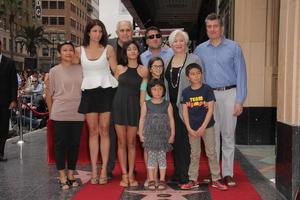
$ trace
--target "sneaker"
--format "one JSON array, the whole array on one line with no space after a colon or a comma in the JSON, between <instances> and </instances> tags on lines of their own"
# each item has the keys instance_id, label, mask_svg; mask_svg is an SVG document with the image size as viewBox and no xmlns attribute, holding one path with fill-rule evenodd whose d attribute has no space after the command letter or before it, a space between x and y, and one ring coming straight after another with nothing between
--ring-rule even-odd
<instances>
[{"instance_id":1,"label":"sneaker","mask_svg":"<svg viewBox=\"0 0 300 200\"><path fill-rule=\"evenodd\" d=\"M222 191L228 190L228 187L224 184L223 184L218 180L214 181L212 181L212 187L213 187Z\"/></svg>"},{"instance_id":2,"label":"sneaker","mask_svg":"<svg viewBox=\"0 0 300 200\"><path fill-rule=\"evenodd\" d=\"M229 176L225 176L224 178L224 182L228 185L226 186L233 187L237 185L234 179L232 178L234 177Z\"/></svg>"},{"instance_id":3,"label":"sneaker","mask_svg":"<svg viewBox=\"0 0 300 200\"><path fill-rule=\"evenodd\" d=\"M184 184L183 183L180 187L180 189L185 190L189 190L190 189L199 187L199 183L196 181L190 180L188 183Z\"/></svg>"},{"instance_id":4,"label":"sneaker","mask_svg":"<svg viewBox=\"0 0 300 200\"><path fill-rule=\"evenodd\" d=\"M210 174L208 177L207 175L207 177L203 179L203 182L208 184L212 182L212 179Z\"/></svg>"}]
</instances>

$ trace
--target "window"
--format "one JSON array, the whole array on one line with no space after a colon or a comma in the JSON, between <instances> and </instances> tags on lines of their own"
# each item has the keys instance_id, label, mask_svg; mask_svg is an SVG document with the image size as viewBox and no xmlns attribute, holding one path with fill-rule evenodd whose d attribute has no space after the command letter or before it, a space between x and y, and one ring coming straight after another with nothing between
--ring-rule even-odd
<instances>
[{"instance_id":1,"label":"window","mask_svg":"<svg viewBox=\"0 0 300 200\"><path fill-rule=\"evenodd\" d=\"M76 29L79 30L79 27L80 25L78 21L76 24Z\"/></svg>"},{"instance_id":2,"label":"window","mask_svg":"<svg viewBox=\"0 0 300 200\"><path fill-rule=\"evenodd\" d=\"M42 56L49 56L49 48L42 48Z\"/></svg>"},{"instance_id":3,"label":"window","mask_svg":"<svg viewBox=\"0 0 300 200\"><path fill-rule=\"evenodd\" d=\"M72 34L71 35L71 40L75 45L76 43L76 35Z\"/></svg>"},{"instance_id":4,"label":"window","mask_svg":"<svg viewBox=\"0 0 300 200\"><path fill-rule=\"evenodd\" d=\"M9 50L12 44L11 41L13 40L9 39L8 42L9 42L8 44L8 48Z\"/></svg>"},{"instance_id":5,"label":"window","mask_svg":"<svg viewBox=\"0 0 300 200\"><path fill-rule=\"evenodd\" d=\"M76 8L74 4L71 4L71 11L75 13L76 13Z\"/></svg>"},{"instance_id":6,"label":"window","mask_svg":"<svg viewBox=\"0 0 300 200\"><path fill-rule=\"evenodd\" d=\"M7 50L7 39L5 38L3 38L3 42L2 46L4 50Z\"/></svg>"},{"instance_id":7,"label":"window","mask_svg":"<svg viewBox=\"0 0 300 200\"><path fill-rule=\"evenodd\" d=\"M71 27L76 28L76 21L74 19L70 19L71 21Z\"/></svg>"},{"instance_id":8,"label":"window","mask_svg":"<svg viewBox=\"0 0 300 200\"><path fill-rule=\"evenodd\" d=\"M57 23L57 17L50 17L50 25L56 25Z\"/></svg>"},{"instance_id":9,"label":"window","mask_svg":"<svg viewBox=\"0 0 300 200\"><path fill-rule=\"evenodd\" d=\"M50 9L57 9L57 1L50 1Z\"/></svg>"},{"instance_id":10,"label":"window","mask_svg":"<svg viewBox=\"0 0 300 200\"><path fill-rule=\"evenodd\" d=\"M18 52L18 43L15 42L14 45L14 50L17 54Z\"/></svg>"},{"instance_id":11,"label":"window","mask_svg":"<svg viewBox=\"0 0 300 200\"><path fill-rule=\"evenodd\" d=\"M44 25L48 25L49 21L48 22L48 17L42 17L42 24Z\"/></svg>"},{"instance_id":12,"label":"window","mask_svg":"<svg viewBox=\"0 0 300 200\"><path fill-rule=\"evenodd\" d=\"M65 7L65 2L63 1L58 1L58 9L64 9Z\"/></svg>"},{"instance_id":13,"label":"window","mask_svg":"<svg viewBox=\"0 0 300 200\"><path fill-rule=\"evenodd\" d=\"M63 33L59 33L58 36L58 40L62 41L65 40L65 34Z\"/></svg>"},{"instance_id":14,"label":"window","mask_svg":"<svg viewBox=\"0 0 300 200\"><path fill-rule=\"evenodd\" d=\"M42 1L42 9L48 9L49 7L48 1Z\"/></svg>"},{"instance_id":15,"label":"window","mask_svg":"<svg viewBox=\"0 0 300 200\"><path fill-rule=\"evenodd\" d=\"M65 23L65 18L63 17L58 17L58 24L60 25L64 25Z\"/></svg>"},{"instance_id":16,"label":"window","mask_svg":"<svg viewBox=\"0 0 300 200\"><path fill-rule=\"evenodd\" d=\"M50 56L55 56L56 54L56 48L51 48L50 51Z\"/></svg>"}]
</instances>

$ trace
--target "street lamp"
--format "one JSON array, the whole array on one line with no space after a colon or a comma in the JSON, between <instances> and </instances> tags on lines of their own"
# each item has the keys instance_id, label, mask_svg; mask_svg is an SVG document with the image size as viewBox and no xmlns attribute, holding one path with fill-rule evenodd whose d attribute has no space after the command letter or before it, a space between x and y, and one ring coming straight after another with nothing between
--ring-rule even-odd
<instances>
[{"instance_id":1,"label":"street lamp","mask_svg":"<svg viewBox=\"0 0 300 200\"><path fill-rule=\"evenodd\" d=\"M66 33L62 32L59 32L54 30L46 33L48 33L48 38L51 42L52 43L52 47L50 52L51 58L51 65L50 67L54 66L56 63L56 55L55 57L56 48L57 44L59 41L64 39L64 34Z\"/></svg>"}]
</instances>

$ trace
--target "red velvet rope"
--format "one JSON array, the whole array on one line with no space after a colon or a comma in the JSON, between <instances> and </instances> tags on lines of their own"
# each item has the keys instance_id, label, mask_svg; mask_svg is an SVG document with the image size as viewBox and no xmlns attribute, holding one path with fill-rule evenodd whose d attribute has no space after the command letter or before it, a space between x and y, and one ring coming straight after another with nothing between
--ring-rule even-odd
<instances>
[{"instance_id":1,"label":"red velvet rope","mask_svg":"<svg viewBox=\"0 0 300 200\"><path fill-rule=\"evenodd\" d=\"M44 112L46 113L39 112L34 109L30 106L25 103L21 104L24 105L36 115L39 116L48 116L49 114L49 112Z\"/></svg>"}]
</instances>

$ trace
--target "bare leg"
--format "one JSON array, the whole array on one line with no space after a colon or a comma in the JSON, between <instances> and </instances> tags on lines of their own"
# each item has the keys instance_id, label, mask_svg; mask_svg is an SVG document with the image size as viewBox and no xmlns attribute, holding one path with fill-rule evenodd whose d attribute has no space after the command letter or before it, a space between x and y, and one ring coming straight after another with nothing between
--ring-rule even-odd
<instances>
[{"instance_id":1,"label":"bare leg","mask_svg":"<svg viewBox=\"0 0 300 200\"><path fill-rule=\"evenodd\" d=\"M65 170L64 169L62 170L57 171L59 172L59 178L61 182L66 182L67 180L67 178L65 174Z\"/></svg>"},{"instance_id":2,"label":"bare leg","mask_svg":"<svg viewBox=\"0 0 300 200\"><path fill-rule=\"evenodd\" d=\"M67 173L67 175L68 179L73 180L74 178L74 170L70 170L70 168Z\"/></svg>"},{"instance_id":3,"label":"bare leg","mask_svg":"<svg viewBox=\"0 0 300 200\"><path fill-rule=\"evenodd\" d=\"M144 150L144 160L146 168L147 168L148 154L146 150ZM149 181L149 172L147 169L147 175L146 182Z\"/></svg>"},{"instance_id":4,"label":"bare leg","mask_svg":"<svg viewBox=\"0 0 300 200\"><path fill-rule=\"evenodd\" d=\"M89 145L91 162L92 172L92 178L96 178L98 175L97 170L97 166L99 147L99 136L98 113L90 113L86 114L86 120L88 124L89 134Z\"/></svg>"},{"instance_id":5,"label":"bare leg","mask_svg":"<svg viewBox=\"0 0 300 200\"><path fill-rule=\"evenodd\" d=\"M155 169L153 168L148 168L147 172L148 170L149 179L149 183L151 181L155 181Z\"/></svg>"},{"instance_id":6,"label":"bare leg","mask_svg":"<svg viewBox=\"0 0 300 200\"><path fill-rule=\"evenodd\" d=\"M117 125L116 123L115 127L118 139L118 158L120 163L122 174L127 174L127 153L126 149L127 145L126 136L126 127L122 125Z\"/></svg>"},{"instance_id":7,"label":"bare leg","mask_svg":"<svg viewBox=\"0 0 300 200\"><path fill-rule=\"evenodd\" d=\"M99 129L101 139L100 146L102 161L102 168L100 176L100 178L103 178L107 177L107 168L109 153L110 142L109 137L109 130L110 116L110 112L106 112L99 115L99 121L100 127L99 125L100 131Z\"/></svg>"},{"instance_id":8,"label":"bare leg","mask_svg":"<svg viewBox=\"0 0 300 200\"><path fill-rule=\"evenodd\" d=\"M136 150L136 141L137 127L129 126L127 128L127 139L128 157L129 168L128 172L129 178L133 178L134 177L133 173L135 164Z\"/></svg>"},{"instance_id":9,"label":"bare leg","mask_svg":"<svg viewBox=\"0 0 300 200\"><path fill-rule=\"evenodd\" d=\"M79 185L79 184L76 180L74 176L74 170L70 170L70 168L67 173L67 176L70 182L70 185L73 187L78 187Z\"/></svg>"},{"instance_id":10,"label":"bare leg","mask_svg":"<svg viewBox=\"0 0 300 200\"><path fill-rule=\"evenodd\" d=\"M154 170L154 180L157 181L158 181L158 163L156 163Z\"/></svg>"},{"instance_id":11,"label":"bare leg","mask_svg":"<svg viewBox=\"0 0 300 200\"><path fill-rule=\"evenodd\" d=\"M59 179L61 184L61 188L64 190L70 189L69 188L68 184L66 184L67 182L67 178L65 174L65 170L64 169L62 170L57 171L59 172Z\"/></svg>"},{"instance_id":12,"label":"bare leg","mask_svg":"<svg viewBox=\"0 0 300 200\"><path fill-rule=\"evenodd\" d=\"M165 181L166 169L159 169L160 175L160 181ZM155 174L157 175L157 173ZM157 176L155 177L157 178ZM156 169L157 169L157 168L156 167Z\"/></svg>"}]
</instances>

